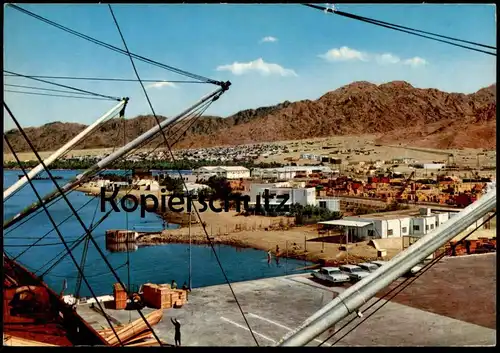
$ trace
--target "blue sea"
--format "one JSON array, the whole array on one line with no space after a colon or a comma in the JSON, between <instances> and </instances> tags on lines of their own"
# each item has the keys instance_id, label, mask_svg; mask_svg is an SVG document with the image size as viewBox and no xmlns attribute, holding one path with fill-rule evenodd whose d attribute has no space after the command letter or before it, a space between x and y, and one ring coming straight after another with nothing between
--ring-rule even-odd
<instances>
[{"instance_id":1,"label":"blue sea","mask_svg":"<svg viewBox=\"0 0 500 353\"><path fill-rule=\"evenodd\" d=\"M92 232L93 237L124 283L128 283L130 274L130 283L138 286L144 283L170 283L174 278L179 285L188 280L189 274L189 246L184 244L171 244L141 247L131 253L106 251L104 234L107 229L134 229L140 231L158 231L163 229L163 222L155 213L147 213L145 218L140 218L140 210L130 213L113 213ZM267 255L264 251L215 245L215 249L230 282L242 281L302 272L296 269L312 264L304 261L282 259L278 264L274 261L268 265ZM34 217L25 219L4 231L4 250L12 257L18 255L39 238L54 228L46 213L41 209ZM194 244L191 248L192 268L191 266L193 288L226 283L210 246ZM53 230L46 238L20 256L18 262L40 275L57 255L66 252L57 233ZM84 269L88 280L96 295L112 294L112 284L116 282L102 258L92 243L90 242ZM72 213L65 201L61 199L49 207L49 212L57 224L69 217L59 228L64 239L71 247L71 243L86 233ZM67 280L68 287L65 293L73 293L78 272L70 256L66 256L62 262L55 267L44 277L44 281L56 291L60 291L64 280ZM100 199L75 191L68 194L68 198L88 228L105 214L100 211ZM37 199L30 185L26 186L4 202L4 221L8 220ZM53 170L53 175L63 177L57 182L62 186L82 171L75 170ZM41 197L55 189L51 180L38 180L33 182ZM4 171L4 189L13 184L23 171ZM77 263L81 262L83 242L72 252ZM89 296L91 291L82 283L81 295ZM127 257L130 261L130 273L128 272ZM168 224L167 227L173 228L177 225ZM86 207L80 208L92 199Z\"/></svg>"}]
</instances>

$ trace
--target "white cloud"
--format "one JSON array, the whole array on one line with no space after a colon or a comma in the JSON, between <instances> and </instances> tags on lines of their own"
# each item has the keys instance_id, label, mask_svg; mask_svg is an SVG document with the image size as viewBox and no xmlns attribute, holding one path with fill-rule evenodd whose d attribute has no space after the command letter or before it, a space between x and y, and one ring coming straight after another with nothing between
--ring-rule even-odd
<instances>
[{"instance_id":1,"label":"white cloud","mask_svg":"<svg viewBox=\"0 0 500 353\"><path fill-rule=\"evenodd\" d=\"M257 72L264 76L274 75L287 76L298 76L295 71L291 69L287 69L277 64L271 63L267 63L261 58L245 63L234 62L233 64L223 65L217 67L216 70L219 71L229 71L236 75L242 75L251 72Z\"/></svg>"},{"instance_id":2,"label":"white cloud","mask_svg":"<svg viewBox=\"0 0 500 353\"><path fill-rule=\"evenodd\" d=\"M413 67L416 67L428 64L428 63L425 59L418 57L413 57L413 58L405 60L404 63L405 65L409 65Z\"/></svg>"},{"instance_id":3,"label":"white cloud","mask_svg":"<svg viewBox=\"0 0 500 353\"><path fill-rule=\"evenodd\" d=\"M383 53L385 54L375 55L375 60L380 64L395 64L400 62L400 58L392 54L388 53Z\"/></svg>"},{"instance_id":4,"label":"white cloud","mask_svg":"<svg viewBox=\"0 0 500 353\"><path fill-rule=\"evenodd\" d=\"M402 64L416 67L424 65L428 63L425 59L419 57L415 57L403 60L399 57L390 53L385 53L381 54L377 53L371 53L359 51L345 46L344 47L331 49L324 54L318 56L329 62L348 61L361 61L366 62L373 61L381 65Z\"/></svg>"},{"instance_id":5,"label":"white cloud","mask_svg":"<svg viewBox=\"0 0 500 353\"><path fill-rule=\"evenodd\" d=\"M267 36L263 38L260 41L260 43L271 42L277 42L278 40L278 38L271 36Z\"/></svg>"},{"instance_id":6,"label":"white cloud","mask_svg":"<svg viewBox=\"0 0 500 353\"><path fill-rule=\"evenodd\" d=\"M176 85L174 83L170 82L155 82L157 83L153 83L147 86L146 88L155 88L159 89L166 86L171 87L176 87Z\"/></svg>"},{"instance_id":7,"label":"white cloud","mask_svg":"<svg viewBox=\"0 0 500 353\"><path fill-rule=\"evenodd\" d=\"M356 60L367 61L366 54L356 50L349 48L345 46L338 49L336 48L330 50L324 54L318 56L328 61L341 61Z\"/></svg>"}]
</instances>

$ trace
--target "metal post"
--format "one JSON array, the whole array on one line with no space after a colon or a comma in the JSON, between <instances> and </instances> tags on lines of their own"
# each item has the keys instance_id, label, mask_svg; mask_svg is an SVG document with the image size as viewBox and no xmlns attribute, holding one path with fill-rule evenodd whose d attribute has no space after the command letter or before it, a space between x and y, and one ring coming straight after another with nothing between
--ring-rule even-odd
<instances>
[{"instance_id":1,"label":"metal post","mask_svg":"<svg viewBox=\"0 0 500 353\"><path fill-rule=\"evenodd\" d=\"M116 111L121 108L127 103L128 99L123 99L116 105L92 124L86 128L76 136L43 161L43 162L47 167L51 164L58 158L83 139L87 135L94 130L99 124L107 119ZM41 163L27 173L27 176L24 176L6 190L4 191L3 196L5 201L9 197L15 192L24 186L28 180L33 178L43 170L44 168L42 163Z\"/></svg>"},{"instance_id":2,"label":"metal post","mask_svg":"<svg viewBox=\"0 0 500 353\"><path fill-rule=\"evenodd\" d=\"M60 188L63 193L64 193L76 187L84 182L98 171L106 167L119 158L125 155L129 152L138 147L158 133L166 127L176 122L204 103L213 98L224 91L222 87L204 97L189 108L171 119L167 119L149 130L129 143L100 161L96 164L68 182L67 184ZM4 229L6 229L18 222L41 207L41 202L35 202L9 220L4 223ZM56 190L44 196L43 199L44 204L47 204L58 196L60 191Z\"/></svg>"},{"instance_id":3,"label":"metal post","mask_svg":"<svg viewBox=\"0 0 500 353\"><path fill-rule=\"evenodd\" d=\"M279 346L298 346L305 345L332 326L352 313L356 311L372 297L381 290L400 277L435 251L465 230L478 219L482 217L496 207L496 189L493 189L477 201L470 205L455 216L452 221L446 223L442 226L424 236L417 242L385 264L377 271L366 277L343 292L332 301L303 322L296 330L292 331L281 340Z\"/></svg>"},{"instance_id":4,"label":"metal post","mask_svg":"<svg viewBox=\"0 0 500 353\"><path fill-rule=\"evenodd\" d=\"M349 256L348 249L349 233L349 229L347 229L346 240L346 261L347 265L349 263L348 260L348 254Z\"/></svg>"},{"instance_id":5,"label":"metal post","mask_svg":"<svg viewBox=\"0 0 500 353\"><path fill-rule=\"evenodd\" d=\"M286 240L286 245L285 243L286 250L285 265L285 274L287 274L288 258L288 240Z\"/></svg>"},{"instance_id":6,"label":"metal post","mask_svg":"<svg viewBox=\"0 0 500 353\"><path fill-rule=\"evenodd\" d=\"M193 289L192 288L192 247L191 228L191 222L192 210L189 214L189 290Z\"/></svg>"}]
</instances>

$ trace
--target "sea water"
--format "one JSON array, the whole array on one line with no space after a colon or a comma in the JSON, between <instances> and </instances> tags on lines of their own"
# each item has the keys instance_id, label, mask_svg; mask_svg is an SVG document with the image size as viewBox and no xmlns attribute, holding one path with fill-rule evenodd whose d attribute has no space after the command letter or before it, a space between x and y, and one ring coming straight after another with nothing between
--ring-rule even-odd
<instances>
[{"instance_id":1,"label":"sea water","mask_svg":"<svg viewBox=\"0 0 500 353\"><path fill-rule=\"evenodd\" d=\"M301 268L312 263L292 259L267 262L267 252L251 249L238 249L230 246L214 245L214 249L207 245L193 245L191 249L191 272L189 267L190 260L189 244L169 244L140 247L134 252L108 252L105 246L105 230L110 229L131 229L141 231L159 231L163 229L163 222L155 213L146 213L145 219L140 217L140 210L130 213L111 213L109 217L92 232L95 241L124 283L139 286L145 283L169 283L174 279L179 286L188 281L190 272L193 288L226 283L216 259L215 251L230 282L242 281L302 272ZM4 250L11 256L16 256L54 227L42 207L35 217L30 216L4 231ZM21 256L17 261L38 275L47 269L58 254L66 252L56 231L52 231L48 236ZM110 294L116 280L94 245L90 241L84 268L87 279L96 295ZM84 241L73 251L74 261L68 256L44 277L44 281L58 293L62 288L63 280L67 281L66 294L74 293L78 274L74 262L81 264ZM49 206L49 212L57 225L70 216L59 228L64 239L70 247L74 241L86 233L65 201L62 199ZM88 196L81 192L74 191L66 195L86 226L90 227L105 214L101 212L99 197ZM28 182L24 187L4 202L4 222L38 199ZM42 198L56 188L51 180L38 180L32 182ZM64 178L56 181L62 186L82 171L72 170L55 170L51 173ZM18 176L23 171L4 171L4 189L18 180ZM81 296L90 296L90 291L82 280ZM92 198L94 199L84 208L79 209ZM176 225L166 224L167 228L176 228Z\"/></svg>"}]
</instances>

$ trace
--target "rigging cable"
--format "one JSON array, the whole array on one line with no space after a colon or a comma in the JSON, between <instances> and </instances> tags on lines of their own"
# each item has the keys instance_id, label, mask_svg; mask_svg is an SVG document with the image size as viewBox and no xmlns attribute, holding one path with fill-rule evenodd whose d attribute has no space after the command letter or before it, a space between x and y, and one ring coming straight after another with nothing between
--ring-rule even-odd
<instances>
[{"instance_id":1,"label":"rigging cable","mask_svg":"<svg viewBox=\"0 0 500 353\"><path fill-rule=\"evenodd\" d=\"M26 252L28 251L30 247L35 245L39 242L44 239L51 233L55 230L53 229L52 229L47 232L41 237L37 238L28 238L31 239L37 239L34 243L30 244L27 249L26 249L15 257L14 259L13 257L13 261L15 261ZM94 200L92 199L89 200L82 206L76 211L80 211L82 209L91 202ZM58 224L58 226L60 226L64 223L70 218L74 216L72 214ZM29 239L27 238L9 237L9 239ZM5 237L4 240L5 242Z\"/></svg>"},{"instance_id":2,"label":"rigging cable","mask_svg":"<svg viewBox=\"0 0 500 353\"><path fill-rule=\"evenodd\" d=\"M52 277L67 278L71 278L76 279L80 277L78 276L72 276L60 274L56 274L52 273L47 276L48 277ZM107 269L106 272L102 272L95 274L90 275L86 275L88 279L89 278L93 278L111 274L110 273ZM118 266L113 269L116 271L126 266L127 264L125 263L123 264Z\"/></svg>"},{"instance_id":3,"label":"rigging cable","mask_svg":"<svg viewBox=\"0 0 500 353\"><path fill-rule=\"evenodd\" d=\"M78 265L74 256L70 253L72 259L79 272L82 276L88 288L99 307L99 308L104 313L102 306L99 302L95 293L89 283L82 270ZM70 251L68 245L64 239L52 216L49 212L45 204L41 204L50 221L56 230L56 231L62 242L68 251ZM7 144L11 150L16 160L20 166L26 178L28 174L24 168L20 164L20 160L9 141L6 135L4 133L4 139ZM123 346L121 340L107 315L106 314L106 319L111 328L116 336L119 343ZM37 198L41 201L42 199L38 192L34 186L31 179L27 178ZM14 116L13 116L5 102L4 103L4 107L9 113L20 130L21 132L21 128ZM53 180L57 186L57 183L52 177L44 165L44 167L47 171L52 180ZM34 149L34 151L40 161L38 153ZM26 141L32 146L30 140Z\"/></svg>"},{"instance_id":4,"label":"rigging cable","mask_svg":"<svg viewBox=\"0 0 500 353\"><path fill-rule=\"evenodd\" d=\"M86 236L80 264L80 266L84 271L85 269L85 264L88 250L89 242L89 238L90 237ZM81 287L81 280L82 280L80 276L79 275L76 282L75 293L75 298L79 299L79 295ZM96 203L96 205L91 223L89 228L92 228L94 223L98 208L99 204L100 203Z\"/></svg>"},{"instance_id":5,"label":"rigging cable","mask_svg":"<svg viewBox=\"0 0 500 353\"><path fill-rule=\"evenodd\" d=\"M58 273L52 273L49 275L45 277L49 277L68 278L76 279L80 276L66 275ZM91 278L98 277L109 274L109 271L105 271L107 272L102 272L89 275L86 275L87 278ZM29 266L22 262L18 261L21 265L25 267L34 273L35 273L40 270L37 270ZM114 268L116 270L118 270L126 266L126 262ZM10 254L7 255L11 256Z\"/></svg>"},{"instance_id":6,"label":"rigging cable","mask_svg":"<svg viewBox=\"0 0 500 353\"><path fill-rule=\"evenodd\" d=\"M221 86L224 86L223 82L216 81L200 75L195 74L164 64L155 61L136 54L124 51L124 50L104 42L83 34L54 22L18 6L13 4L7 4L12 8L62 30L68 33L70 33L88 41L124 55L131 56L141 61L157 66L175 73L189 77L196 80Z\"/></svg>"},{"instance_id":7,"label":"rigging cable","mask_svg":"<svg viewBox=\"0 0 500 353\"><path fill-rule=\"evenodd\" d=\"M127 284L130 289L130 283L130 251L127 242L127 249L126 247L127 253ZM126 124L125 115L123 118L123 146L125 146L127 142L127 135ZM126 212L125 215L125 222L127 233L128 233L129 224L128 219L128 212ZM132 321L132 314L129 310L128 318L128 322L131 323Z\"/></svg>"},{"instance_id":8,"label":"rigging cable","mask_svg":"<svg viewBox=\"0 0 500 353\"><path fill-rule=\"evenodd\" d=\"M35 75L29 75L30 77L39 78L53 79L68 80L76 80L99 81L106 81L127 82L138 82L138 79L114 78L87 77L63 76L57 76ZM190 83L203 84L208 82L193 81L191 80L166 80L160 79L156 80L152 79L143 79L142 82L155 83ZM11 77L16 76L9 74L4 74L4 76Z\"/></svg>"},{"instance_id":9,"label":"rigging cable","mask_svg":"<svg viewBox=\"0 0 500 353\"><path fill-rule=\"evenodd\" d=\"M77 144L74 144L63 153L61 155L59 158L63 158L66 156L77 147ZM103 127L105 123L113 119L118 113L115 113L109 117L105 120L101 122L101 128ZM11 194L9 195L7 199L9 199L15 195L21 190L23 189L26 184L16 190ZM3 236L7 234L21 225L26 222L23 221L23 222L17 225L16 226L16 227L6 230ZM88 134L82 138L78 143L78 145L80 145L91 135L89 134ZM43 211L39 209L39 212L35 213L35 215ZM78 98L80 97L76 97L74 98ZM27 219L31 219L31 217ZM96 129L97 131L97 126Z\"/></svg>"},{"instance_id":10,"label":"rigging cable","mask_svg":"<svg viewBox=\"0 0 500 353\"><path fill-rule=\"evenodd\" d=\"M4 237L8 234L21 226L42 212L43 212L43 209L40 209L14 226L4 231L4 234L0 236L0 237ZM147 152L146 156L143 157L143 160L147 158L157 150L163 143L163 141L152 150ZM76 211L79 211L89 204L99 196L94 196L80 208ZM37 243L51 233L55 229L51 229L50 231L40 238L38 240L35 244ZM56 203L62 198L60 196L47 206L50 207ZM128 154L129 155L144 147L143 145L139 146ZM59 226L66 222L70 218L74 215L70 215L63 221L59 225ZM106 170L101 170L96 173L96 175L102 174ZM154 141L152 138L149 142L145 141L146 146L147 145ZM75 191L75 189L68 191L68 195ZM119 159L123 160L128 156L124 156ZM172 146L179 141L177 139L172 145ZM133 189L130 187L127 193ZM179 130L174 132L174 136ZM207 106L205 110L209 107ZM208 103L211 104L211 102Z\"/></svg>"},{"instance_id":11,"label":"rigging cable","mask_svg":"<svg viewBox=\"0 0 500 353\"><path fill-rule=\"evenodd\" d=\"M260 346L240 304L222 265L208 233L205 228L202 222L198 210L191 199L191 203L202 225L221 270L231 291L240 311L247 326L257 346ZM160 122L156 114L148 94L141 80L132 57L118 23L110 4L108 4L109 9L121 38L126 51L128 54L135 74L143 90L146 99L158 126L160 126ZM165 133L162 128L160 129L167 147L171 155L172 160L176 161ZM229 84L228 82L222 87L225 88L221 93L213 98L213 100L218 99L223 92L229 88ZM188 189L180 171L178 172L186 192Z\"/></svg>"},{"instance_id":12,"label":"rigging cable","mask_svg":"<svg viewBox=\"0 0 500 353\"><path fill-rule=\"evenodd\" d=\"M152 142L155 136L151 136L151 138L147 139L126 154L118 158L114 163L126 161L127 156L129 156L136 152L140 149ZM44 210L38 209L33 213L23 217L20 221L16 222L13 229L10 225L6 231L4 230L5 235L12 231L32 218ZM45 203L48 205L51 206L63 197L59 194L57 196ZM87 178L90 178L101 173L101 170L96 170L87 176ZM208 102L204 102L201 106L197 108L192 112L187 114L191 114L202 106ZM76 189L72 189L67 192L68 195ZM154 152L154 150L147 154L148 156ZM216 97L212 98L212 102L216 100Z\"/></svg>"},{"instance_id":13,"label":"rigging cable","mask_svg":"<svg viewBox=\"0 0 500 353\"><path fill-rule=\"evenodd\" d=\"M40 276L41 277L45 276L48 273L53 270L56 266L60 264L68 254L65 250L63 250L37 270L36 272L40 272L42 269L53 261L56 260L53 264L46 269ZM112 212L112 210L109 210L101 219L89 230L94 231ZM71 251L75 250L86 238L86 233L85 233L80 236L80 237L77 243L75 243L71 249Z\"/></svg>"},{"instance_id":14,"label":"rigging cable","mask_svg":"<svg viewBox=\"0 0 500 353\"><path fill-rule=\"evenodd\" d=\"M4 89L4 92L14 93L30 95L47 96L51 97L66 98L78 99L95 100L109 101L109 99L103 98L94 97L74 96L55 94L44 93L34 92L22 91L14 90Z\"/></svg>"},{"instance_id":15,"label":"rigging cable","mask_svg":"<svg viewBox=\"0 0 500 353\"><path fill-rule=\"evenodd\" d=\"M439 37L451 39L462 42L473 44L479 46L495 49L496 51L496 47L489 46L482 44L452 38L440 35L433 34L430 32L426 32L424 31L411 29L411 28L398 25L391 24L387 22L377 20L352 14L321 6L310 4L302 4L302 5L338 15L383 27L406 33L425 38L436 41L471 50L479 52L490 55L496 56L496 53L475 48L432 37L417 33L415 32L427 33ZM406 29L412 30L412 32Z\"/></svg>"},{"instance_id":16,"label":"rigging cable","mask_svg":"<svg viewBox=\"0 0 500 353\"><path fill-rule=\"evenodd\" d=\"M116 272L113 268L88 229L74 208L72 204L68 199L66 194L62 191L60 186L54 178L52 174L43 161L33 145L31 141L5 102L3 107L7 110L13 121L23 136L38 160L42 165L51 180L77 219L81 226L87 233L94 246L101 256L120 285L120 286L124 288L128 296L130 296L128 288L127 290ZM160 340L143 314L140 309L136 309L148 328L158 342L161 347L162 345L161 340ZM38 193L39 202L42 202L47 214L50 215L46 206L43 202ZM69 248L65 242L65 246L69 252ZM68 254L74 259L73 253ZM80 272L82 273L80 267L78 267ZM54 226L56 222L52 222ZM29 184L32 184L31 179ZM61 233L57 230L59 235ZM75 262L76 266L79 265ZM61 234L61 239L63 239ZM86 281L85 276L84 279Z\"/></svg>"},{"instance_id":17,"label":"rigging cable","mask_svg":"<svg viewBox=\"0 0 500 353\"><path fill-rule=\"evenodd\" d=\"M3 70L3 72L11 74L16 76L34 80L56 86L69 89L80 93L84 93L98 97L109 99L109 100L120 101L122 100L122 98L114 97L101 94L89 91L74 87L57 83L48 81L41 79L21 74L6 70Z\"/></svg>"},{"instance_id":18,"label":"rigging cable","mask_svg":"<svg viewBox=\"0 0 500 353\"><path fill-rule=\"evenodd\" d=\"M69 91L65 90L52 89L40 87L30 86L26 85L10 84L4 84L4 86L20 88L24 88L36 90L48 91L53 92L68 93L72 94L91 95L87 93Z\"/></svg>"},{"instance_id":19,"label":"rigging cable","mask_svg":"<svg viewBox=\"0 0 500 353\"><path fill-rule=\"evenodd\" d=\"M365 312L389 295L401 287L403 287L398 291L391 297L383 303L371 313L368 315L360 322L348 331L348 332L331 344L333 346L353 331L397 295L410 285L444 257L447 253L447 251L443 251L440 255L427 264L418 272L414 278L408 278L403 281L396 286L388 292L379 298L365 309L361 310ZM474 229L472 230L459 241L451 246L452 251L454 249L467 238L475 232L486 223L491 219L496 216L496 211ZM355 316L340 328L334 332L319 344L318 347L321 346L346 327L359 317Z\"/></svg>"},{"instance_id":20,"label":"rigging cable","mask_svg":"<svg viewBox=\"0 0 500 353\"><path fill-rule=\"evenodd\" d=\"M49 243L35 244L37 245L31 244L9 244L11 245L4 244L3 246L7 248L16 248L23 247L21 248L28 247L36 247L53 246L62 245L62 243L61 242L57 242L55 243ZM75 241L69 241L66 243L71 244L78 242L78 240L73 240Z\"/></svg>"}]
</instances>

